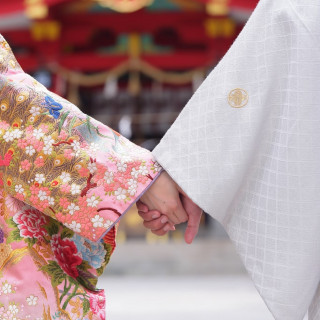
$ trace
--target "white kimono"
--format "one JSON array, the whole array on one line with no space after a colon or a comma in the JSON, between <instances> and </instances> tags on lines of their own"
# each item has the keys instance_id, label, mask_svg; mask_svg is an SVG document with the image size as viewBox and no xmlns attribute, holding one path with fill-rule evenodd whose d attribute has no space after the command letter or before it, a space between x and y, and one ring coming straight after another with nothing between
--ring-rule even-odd
<instances>
[{"instance_id":1,"label":"white kimono","mask_svg":"<svg viewBox=\"0 0 320 320\"><path fill-rule=\"evenodd\" d=\"M239 253L258 290L275 318L279 320L302 320L309 307L309 319L320 319L320 120L320 0L261 0L242 32L226 55L193 96L178 118L154 151L156 158L172 177L199 206L223 224Z\"/></svg>"}]
</instances>

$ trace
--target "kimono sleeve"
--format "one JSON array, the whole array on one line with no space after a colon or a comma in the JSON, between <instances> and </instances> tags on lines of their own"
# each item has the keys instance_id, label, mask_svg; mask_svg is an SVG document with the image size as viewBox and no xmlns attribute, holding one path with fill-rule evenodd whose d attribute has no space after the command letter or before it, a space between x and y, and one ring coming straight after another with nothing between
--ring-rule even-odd
<instances>
[{"instance_id":1,"label":"kimono sleeve","mask_svg":"<svg viewBox=\"0 0 320 320\"><path fill-rule=\"evenodd\" d=\"M320 300L316 293L319 283L320 239L319 235L320 151L319 135L320 117L318 100L320 77L319 47L318 42L320 34L320 7L318 1L298 1L261 0L243 30L228 52L195 93L178 118L154 151L157 160L187 194L203 209L223 225L237 249L257 289L275 318L280 320L302 320L314 296L314 307ZM312 319L316 318L315 312L311 310Z\"/></svg>"},{"instance_id":2,"label":"kimono sleeve","mask_svg":"<svg viewBox=\"0 0 320 320\"><path fill-rule=\"evenodd\" d=\"M0 36L0 165L1 183L9 194L57 220L80 235L92 241L98 241L142 194L160 172L160 168L155 162L150 152L135 145L108 127L84 114L74 105L49 91L31 77L22 71L5 40Z\"/></svg>"}]
</instances>

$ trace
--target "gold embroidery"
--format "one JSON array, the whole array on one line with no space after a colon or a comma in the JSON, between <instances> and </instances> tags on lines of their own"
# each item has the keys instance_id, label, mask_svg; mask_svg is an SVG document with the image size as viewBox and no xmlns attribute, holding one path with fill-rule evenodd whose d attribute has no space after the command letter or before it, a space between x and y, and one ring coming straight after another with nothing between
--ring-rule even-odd
<instances>
[{"instance_id":1,"label":"gold embroidery","mask_svg":"<svg viewBox=\"0 0 320 320\"><path fill-rule=\"evenodd\" d=\"M81 317L80 309L82 312L83 307L82 306L82 302L79 298L78 296L77 298L73 300L69 300L71 301L69 302L71 306L73 306L73 308L71 310L71 311L74 315L75 313L78 319L79 318Z\"/></svg>"},{"instance_id":2,"label":"gold embroidery","mask_svg":"<svg viewBox=\"0 0 320 320\"><path fill-rule=\"evenodd\" d=\"M2 111L6 111L8 108L8 103L9 105L8 101L4 100L1 102L0 109Z\"/></svg>"},{"instance_id":3,"label":"gold embroidery","mask_svg":"<svg viewBox=\"0 0 320 320\"><path fill-rule=\"evenodd\" d=\"M10 252L10 253L4 261L2 265L0 267L0 271L5 270L5 268L11 265L13 265L17 263L25 256L28 251L28 249L27 247L23 247L25 248L16 249Z\"/></svg>"},{"instance_id":4,"label":"gold embroidery","mask_svg":"<svg viewBox=\"0 0 320 320\"><path fill-rule=\"evenodd\" d=\"M60 310L61 315L65 316L64 320L72 320L71 316L69 314L66 310L63 310L60 306L59 291L58 286L54 286L56 287L52 287L55 295L57 305L59 312Z\"/></svg>"},{"instance_id":5,"label":"gold embroidery","mask_svg":"<svg viewBox=\"0 0 320 320\"><path fill-rule=\"evenodd\" d=\"M237 88L237 89L232 90L229 94L228 99L229 105L234 108L240 108L245 106L248 102L249 97L247 92L245 90Z\"/></svg>"},{"instance_id":6,"label":"gold embroidery","mask_svg":"<svg viewBox=\"0 0 320 320\"><path fill-rule=\"evenodd\" d=\"M20 92L20 94L16 97L16 101L17 103L21 103L25 101L29 96L29 93L27 92Z\"/></svg>"},{"instance_id":7,"label":"gold embroidery","mask_svg":"<svg viewBox=\"0 0 320 320\"><path fill-rule=\"evenodd\" d=\"M1 243L0 246L0 266L2 266L12 251L12 249L10 245L3 243Z\"/></svg>"},{"instance_id":8,"label":"gold embroidery","mask_svg":"<svg viewBox=\"0 0 320 320\"><path fill-rule=\"evenodd\" d=\"M52 320L52 318L50 314L51 314L50 310L50 306L49 305L46 312L46 309L44 305L43 307L43 313L42 318L45 320Z\"/></svg>"},{"instance_id":9,"label":"gold embroidery","mask_svg":"<svg viewBox=\"0 0 320 320\"><path fill-rule=\"evenodd\" d=\"M41 285L37 280L37 283L39 287L41 292L46 299L47 301L48 299L47 294L43 286L41 286Z\"/></svg>"}]
</instances>

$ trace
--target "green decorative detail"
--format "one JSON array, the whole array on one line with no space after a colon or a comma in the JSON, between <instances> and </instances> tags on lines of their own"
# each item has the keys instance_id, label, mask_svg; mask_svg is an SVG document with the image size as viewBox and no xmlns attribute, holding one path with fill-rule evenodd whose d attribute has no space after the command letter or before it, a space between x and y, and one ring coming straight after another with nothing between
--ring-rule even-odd
<instances>
[{"instance_id":1,"label":"green decorative detail","mask_svg":"<svg viewBox=\"0 0 320 320\"><path fill-rule=\"evenodd\" d=\"M19 230L17 225L14 221L12 216L11 218L7 220L7 223L9 227Z\"/></svg>"},{"instance_id":2,"label":"green decorative detail","mask_svg":"<svg viewBox=\"0 0 320 320\"><path fill-rule=\"evenodd\" d=\"M88 312L90 309L90 303L88 299L84 299L83 302L83 316L85 316Z\"/></svg>"},{"instance_id":3,"label":"green decorative detail","mask_svg":"<svg viewBox=\"0 0 320 320\"><path fill-rule=\"evenodd\" d=\"M73 117L69 124L68 132L70 136L71 134L71 132L75 123L77 119L77 117Z\"/></svg>"},{"instance_id":4,"label":"green decorative detail","mask_svg":"<svg viewBox=\"0 0 320 320\"><path fill-rule=\"evenodd\" d=\"M16 229L12 231L8 237L6 241L7 244L14 242L23 240L23 239L20 235L20 230L18 229Z\"/></svg>"},{"instance_id":5,"label":"green decorative detail","mask_svg":"<svg viewBox=\"0 0 320 320\"><path fill-rule=\"evenodd\" d=\"M52 286L55 287L62 283L66 278L67 277L66 273L62 270L56 261L49 260L47 265L43 266L41 269L47 273L50 276L51 280Z\"/></svg>"},{"instance_id":6,"label":"green decorative detail","mask_svg":"<svg viewBox=\"0 0 320 320\"><path fill-rule=\"evenodd\" d=\"M92 134L91 129L92 123L91 125L90 118L88 115L86 118L86 123L89 133Z\"/></svg>"},{"instance_id":7,"label":"green decorative detail","mask_svg":"<svg viewBox=\"0 0 320 320\"><path fill-rule=\"evenodd\" d=\"M58 233L59 231L59 225L60 227L59 223L52 219L49 220L51 220L50 223L45 226L46 229L49 235L52 236Z\"/></svg>"},{"instance_id":8,"label":"green decorative detail","mask_svg":"<svg viewBox=\"0 0 320 320\"><path fill-rule=\"evenodd\" d=\"M91 284L91 288L94 288L90 290L97 292L98 291L99 291L96 287L98 280L96 277L91 277L87 279L89 280L87 281Z\"/></svg>"},{"instance_id":9,"label":"green decorative detail","mask_svg":"<svg viewBox=\"0 0 320 320\"><path fill-rule=\"evenodd\" d=\"M29 248L30 248L34 247L32 246L36 244L38 240L35 238L24 238L25 242L27 243Z\"/></svg>"},{"instance_id":10,"label":"green decorative detail","mask_svg":"<svg viewBox=\"0 0 320 320\"><path fill-rule=\"evenodd\" d=\"M63 299L67 294L68 296L68 294L71 289L72 285L76 285L76 281L72 278L68 276L65 278L63 291L59 299L61 304ZM69 283L68 281L69 279Z\"/></svg>"},{"instance_id":11,"label":"green decorative detail","mask_svg":"<svg viewBox=\"0 0 320 320\"><path fill-rule=\"evenodd\" d=\"M181 10L178 5L177 5L169 0L154 0L152 4L145 9L148 11L181 11Z\"/></svg>"},{"instance_id":12,"label":"green decorative detail","mask_svg":"<svg viewBox=\"0 0 320 320\"><path fill-rule=\"evenodd\" d=\"M111 139L112 139L111 137L103 135L104 134L100 133L99 128L95 126L91 123L91 119L88 115L86 118L86 125L88 130L91 136L93 134L91 129L94 129L96 132L96 134L104 138Z\"/></svg>"},{"instance_id":13,"label":"green decorative detail","mask_svg":"<svg viewBox=\"0 0 320 320\"><path fill-rule=\"evenodd\" d=\"M116 13L116 12L107 7L104 7L98 4L99 3L95 3L90 7L89 12L95 13L99 12L98 13L108 12L109 13Z\"/></svg>"},{"instance_id":14,"label":"green decorative detail","mask_svg":"<svg viewBox=\"0 0 320 320\"><path fill-rule=\"evenodd\" d=\"M100 268L96 269L97 273L97 275L98 277L103 274L105 267L104 263Z\"/></svg>"},{"instance_id":15,"label":"green decorative detail","mask_svg":"<svg viewBox=\"0 0 320 320\"><path fill-rule=\"evenodd\" d=\"M96 286L98 281L97 277L93 276L91 273L87 272L82 272L81 277L78 277L77 279L78 283L82 285L84 287L92 291L96 292L97 290Z\"/></svg>"},{"instance_id":16,"label":"green decorative detail","mask_svg":"<svg viewBox=\"0 0 320 320\"><path fill-rule=\"evenodd\" d=\"M74 233L75 232L67 228L64 228L62 232L60 237L62 238L60 239L69 238L73 237Z\"/></svg>"},{"instance_id":17,"label":"green decorative detail","mask_svg":"<svg viewBox=\"0 0 320 320\"><path fill-rule=\"evenodd\" d=\"M105 259L105 264L106 266L109 262L112 252L112 246L109 244L103 243L104 245L104 247L107 253L106 252ZM102 271L103 273L103 270Z\"/></svg>"},{"instance_id":18,"label":"green decorative detail","mask_svg":"<svg viewBox=\"0 0 320 320\"><path fill-rule=\"evenodd\" d=\"M73 297L77 295L77 291L79 287L79 284L77 283L75 283L75 286L72 292L65 301L62 308L64 310L66 309L68 304Z\"/></svg>"},{"instance_id":19,"label":"green decorative detail","mask_svg":"<svg viewBox=\"0 0 320 320\"><path fill-rule=\"evenodd\" d=\"M66 111L68 112L63 113L60 118L60 120L58 126L58 133L60 134L61 131L64 123L66 119L70 112L71 111Z\"/></svg>"},{"instance_id":20,"label":"green decorative detail","mask_svg":"<svg viewBox=\"0 0 320 320\"><path fill-rule=\"evenodd\" d=\"M8 244L16 241L20 241L24 239L24 238L20 236L20 231L17 225L14 221L13 218L11 218L7 220L8 226L14 229L9 235L6 241L7 243Z\"/></svg>"},{"instance_id":21,"label":"green decorative detail","mask_svg":"<svg viewBox=\"0 0 320 320\"><path fill-rule=\"evenodd\" d=\"M84 271L86 271L91 268L92 268L90 264L89 265L88 261L84 260L83 259L81 263L78 267L78 268Z\"/></svg>"}]
</instances>

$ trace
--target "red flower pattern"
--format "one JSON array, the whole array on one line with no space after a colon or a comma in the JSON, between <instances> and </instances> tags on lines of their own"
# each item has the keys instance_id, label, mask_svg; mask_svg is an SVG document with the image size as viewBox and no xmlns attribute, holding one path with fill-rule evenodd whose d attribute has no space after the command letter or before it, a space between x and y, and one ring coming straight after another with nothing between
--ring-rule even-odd
<instances>
[{"instance_id":1,"label":"red flower pattern","mask_svg":"<svg viewBox=\"0 0 320 320\"><path fill-rule=\"evenodd\" d=\"M47 219L39 210L29 208L25 210L22 210L16 214L13 218L14 222L17 224L20 231L20 237L35 238L40 239L47 235L47 232L44 226L47 225Z\"/></svg>"},{"instance_id":2,"label":"red flower pattern","mask_svg":"<svg viewBox=\"0 0 320 320\"><path fill-rule=\"evenodd\" d=\"M79 274L78 271L77 266L81 264L82 260L77 254L78 253L76 245L71 241L67 238L63 239L58 235L54 235L51 241L51 245L57 261L61 268L70 276L74 278L77 278Z\"/></svg>"}]
</instances>

